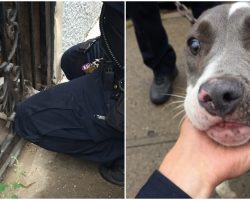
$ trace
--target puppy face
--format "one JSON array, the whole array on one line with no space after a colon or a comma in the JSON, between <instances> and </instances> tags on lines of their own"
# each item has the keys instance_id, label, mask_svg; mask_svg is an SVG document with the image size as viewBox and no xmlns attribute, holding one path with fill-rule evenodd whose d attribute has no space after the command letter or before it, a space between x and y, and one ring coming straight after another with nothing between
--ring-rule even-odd
<instances>
[{"instance_id":1,"label":"puppy face","mask_svg":"<svg viewBox=\"0 0 250 200\"><path fill-rule=\"evenodd\" d=\"M206 132L212 139L226 146L235 146L243 144L249 141L250 137L250 43L250 4L245 2L243 3L237 3L218 6L207 11L201 16L193 27L187 39L185 53L186 53L188 82L187 95L185 101L185 110L187 115L195 127Z\"/></svg>"}]
</instances>

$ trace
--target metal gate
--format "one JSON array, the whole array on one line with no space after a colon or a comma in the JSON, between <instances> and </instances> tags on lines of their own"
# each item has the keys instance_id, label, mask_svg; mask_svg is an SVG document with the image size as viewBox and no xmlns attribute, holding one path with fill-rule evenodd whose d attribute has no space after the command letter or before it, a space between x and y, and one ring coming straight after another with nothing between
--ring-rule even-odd
<instances>
[{"instance_id":1,"label":"metal gate","mask_svg":"<svg viewBox=\"0 0 250 200\"><path fill-rule=\"evenodd\" d=\"M0 2L0 178L11 161L11 156L16 156L20 151L24 141L15 134L14 131L15 106L19 101L23 100L26 94L26 85L29 85L35 89L40 90L52 83L54 40L54 22L55 2Z\"/></svg>"}]
</instances>

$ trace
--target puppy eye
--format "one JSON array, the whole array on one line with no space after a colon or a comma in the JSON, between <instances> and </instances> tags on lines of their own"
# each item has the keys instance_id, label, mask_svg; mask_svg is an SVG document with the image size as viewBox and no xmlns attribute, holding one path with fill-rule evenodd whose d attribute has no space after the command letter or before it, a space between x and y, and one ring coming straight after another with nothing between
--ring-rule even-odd
<instances>
[{"instance_id":1,"label":"puppy eye","mask_svg":"<svg viewBox=\"0 0 250 200\"><path fill-rule=\"evenodd\" d=\"M200 41L198 39L194 38L190 38L187 42L187 46L188 45L190 50L193 55L197 55L199 53L201 46Z\"/></svg>"}]
</instances>

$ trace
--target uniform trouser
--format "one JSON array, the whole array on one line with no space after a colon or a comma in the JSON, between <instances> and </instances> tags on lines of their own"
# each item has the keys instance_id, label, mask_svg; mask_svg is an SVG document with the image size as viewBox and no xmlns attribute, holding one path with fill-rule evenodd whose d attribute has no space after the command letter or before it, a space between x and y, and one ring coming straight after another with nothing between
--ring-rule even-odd
<instances>
[{"instance_id":1,"label":"uniform trouser","mask_svg":"<svg viewBox=\"0 0 250 200\"><path fill-rule=\"evenodd\" d=\"M168 42L168 38L165 31L161 21L159 9L157 2L127 2L127 11L128 15L132 18L134 24L136 37L138 42L139 47L145 64L154 71L157 75L164 74L164 75L173 73L175 69L175 65L176 57L175 53L172 47Z\"/></svg>"},{"instance_id":2,"label":"uniform trouser","mask_svg":"<svg viewBox=\"0 0 250 200\"><path fill-rule=\"evenodd\" d=\"M113 161L117 159L122 159L124 155L124 133L118 131L107 125L104 119L98 119L98 115L102 116L106 116L109 111L107 105L108 103L111 107L115 102L110 97L111 91L103 89L102 70L99 69L93 73L53 87L47 90L41 92L31 97L18 105L16 109L15 130L18 135L46 149L53 151L72 155L80 158L94 161L107 162Z\"/></svg>"},{"instance_id":3,"label":"uniform trouser","mask_svg":"<svg viewBox=\"0 0 250 200\"><path fill-rule=\"evenodd\" d=\"M127 2L127 13L132 19L134 24L136 36L138 43L145 65L152 69L156 75L171 75L175 70L176 55L171 45L169 44L167 35L162 24L160 14L159 7L157 2ZM213 6L219 4L215 2L207 2L203 3L202 2L198 3L192 3L192 9L196 18L205 10Z\"/></svg>"}]
</instances>

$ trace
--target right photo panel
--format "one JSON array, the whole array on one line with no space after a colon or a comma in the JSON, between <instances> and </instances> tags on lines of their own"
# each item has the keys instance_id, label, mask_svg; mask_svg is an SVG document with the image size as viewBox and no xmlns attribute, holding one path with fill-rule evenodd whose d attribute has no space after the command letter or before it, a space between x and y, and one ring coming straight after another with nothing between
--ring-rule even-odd
<instances>
[{"instance_id":1,"label":"right photo panel","mask_svg":"<svg viewBox=\"0 0 250 200\"><path fill-rule=\"evenodd\" d=\"M244 2L150 2L143 2L126 2L126 198L250 198L250 141L250 58L250 2Z\"/></svg>"}]
</instances>

